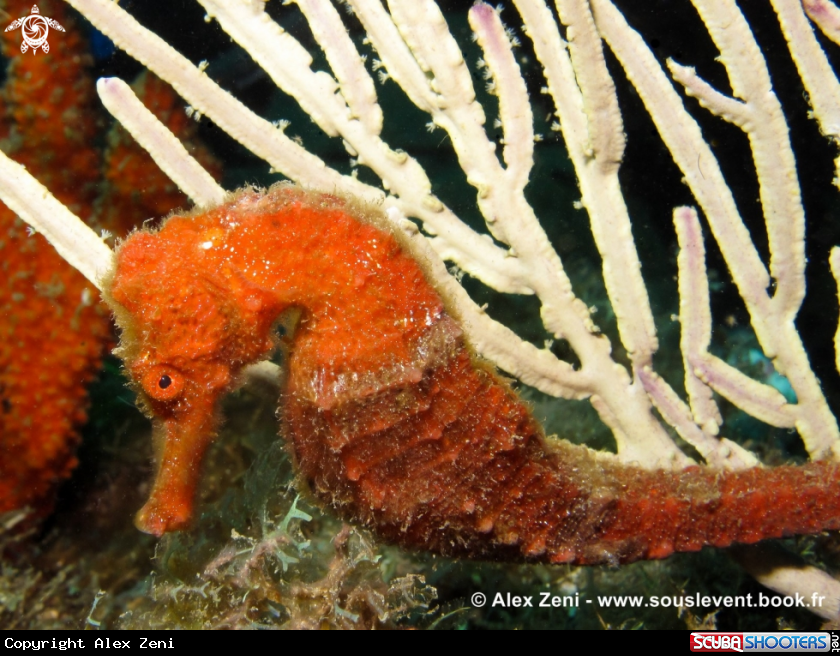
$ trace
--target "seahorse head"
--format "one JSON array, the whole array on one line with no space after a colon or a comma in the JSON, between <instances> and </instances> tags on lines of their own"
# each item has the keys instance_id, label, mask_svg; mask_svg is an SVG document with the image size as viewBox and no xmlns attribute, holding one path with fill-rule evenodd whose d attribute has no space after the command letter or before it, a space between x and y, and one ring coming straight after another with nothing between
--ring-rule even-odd
<instances>
[{"instance_id":1,"label":"seahorse head","mask_svg":"<svg viewBox=\"0 0 840 656\"><path fill-rule=\"evenodd\" d=\"M278 314L272 296L244 280L236 269L206 250L208 225L200 217L170 219L159 233L136 232L117 250L115 270L106 291L121 331L121 346L116 352L123 359L146 412L153 417L159 469L151 497L137 517L138 528L157 535L183 527L189 520L203 452L215 436L218 401L234 384L242 366L260 358L273 348L271 324Z\"/></svg>"}]
</instances>

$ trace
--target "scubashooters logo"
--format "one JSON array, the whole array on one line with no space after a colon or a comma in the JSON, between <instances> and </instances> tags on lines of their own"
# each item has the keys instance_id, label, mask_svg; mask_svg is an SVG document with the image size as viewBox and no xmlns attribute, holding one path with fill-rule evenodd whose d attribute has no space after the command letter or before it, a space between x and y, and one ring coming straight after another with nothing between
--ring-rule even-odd
<instances>
[{"instance_id":1,"label":"scubashooters logo","mask_svg":"<svg viewBox=\"0 0 840 656\"><path fill-rule=\"evenodd\" d=\"M721 651L730 652L742 652L744 641L743 635L738 633L691 633L691 651L700 651L704 652L709 651L717 652Z\"/></svg>"},{"instance_id":2,"label":"scubashooters logo","mask_svg":"<svg viewBox=\"0 0 840 656\"><path fill-rule=\"evenodd\" d=\"M825 632L817 633L792 632L774 633L751 633L695 632L690 635L690 648L692 652L787 652L792 653L815 652L828 652L832 643L830 634Z\"/></svg>"},{"instance_id":3,"label":"scubashooters logo","mask_svg":"<svg viewBox=\"0 0 840 656\"><path fill-rule=\"evenodd\" d=\"M33 55L37 52L38 48L42 49L44 53L49 53L49 46L47 39L50 27L62 32L66 30L55 20L41 15L37 5L33 5L30 15L15 20L6 28L6 32L12 31L21 28L23 41L21 45L21 52L26 53L29 48L32 48Z\"/></svg>"}]
</instances>

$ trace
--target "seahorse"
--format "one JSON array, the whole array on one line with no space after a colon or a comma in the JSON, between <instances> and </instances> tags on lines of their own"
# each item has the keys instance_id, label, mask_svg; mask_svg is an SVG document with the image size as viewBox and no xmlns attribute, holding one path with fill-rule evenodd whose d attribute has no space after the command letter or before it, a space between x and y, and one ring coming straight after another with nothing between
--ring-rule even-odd
<instances>
[{"instance_id":1,"label":"seahorse","mask_svg":"<svg viewBox=\"0 0 840 656\"><path fill-rule=\"evenodd\" d=\"M423 266L376 209L340 196L308 192L286 183L264 192L245 189L214 210L171 216L159 231L137 231L120 245L105 293L121 330L120 353L144 409L153 417L160 462L151 495L135 519L139 529L158 536L189 526L203 454L216 435L219 399L241 381L244 366L268 358L279 345L277 326L291 310L300 316L290 344L284 385L280 395L282 429L298 468L313 494L349 521L366 526L388 542L451 556L583 564L614 564L667 557L670 553L840 528L840 468L830 461L724 473L696 465L675 473L623 465L561 440L550 440L511 386L470 349L454 312L427 279Z\"/></svg>"}]
</instances>

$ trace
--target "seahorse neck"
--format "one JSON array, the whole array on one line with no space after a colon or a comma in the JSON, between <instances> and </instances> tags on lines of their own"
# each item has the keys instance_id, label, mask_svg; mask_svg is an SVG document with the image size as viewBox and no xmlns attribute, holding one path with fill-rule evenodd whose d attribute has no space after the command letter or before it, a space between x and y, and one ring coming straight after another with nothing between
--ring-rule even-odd
<instances>
[{"instance_id":1,"label":"seahorse neck","mask_svg":"<svg viewBox=\"0 0 840 656\"><path fill-rule=\"evenodd\" d=\"M277 313L292 305L304 309L303 319L295 337L293 371L311 389L321 390L312 394L320 397L324 390L345 388L339 381L367 379L372 372L392 372L413 367L423 346L433 338L431 332L445 314L440 296L428 285L418 264L404 252L392 234L368 222L338 202L333 205L321 206L291 201L273 207L269 202L237 213L225 207L200 228L212 243L207 266L221 271L228 284L252 286L273 296ZM225 273L225 266L236 270ZM216 229L219 238L211 238Z\"/></svg>"},{"instance_id":2,"label":"seahorse neck","mask_svg":"<svg viewBox=\"0 0 840 656\"><path fill-rule=\"evenodd\" d=\"M423 276L416 262L402 252L394 237L380 228L364 222L341 207L315 208L297 203L288 203L276 209L271 208L241 217L228 213L217 217L226 234L219 246L222 256L236 266L245 277L259 286L270 289L283 304L302 306L320 317L352 322L354 315L366 315L378 305L387 306L394 322L405 321L402 330L411 330L411 325L426 318L417 315L423 311L436 312L440 302L435 293L419 293Z\"/></svg>"}]
</instances>

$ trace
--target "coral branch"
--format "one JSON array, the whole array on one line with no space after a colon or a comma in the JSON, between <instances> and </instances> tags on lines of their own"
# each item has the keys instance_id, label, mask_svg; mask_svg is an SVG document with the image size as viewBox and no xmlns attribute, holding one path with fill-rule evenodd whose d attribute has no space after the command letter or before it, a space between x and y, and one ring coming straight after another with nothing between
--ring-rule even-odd
<instances>
[{"instance_id":1,"label":"coral branch","mask_svg":"<svg viewBox=\"0 0 840 656\"><path fill-rule=\"evenodd\" d=\"M101 78L97 83L97 91L106 108L132 135L151 156L161 169L199 206L210 207L221 204L225 197L225 192L216 182L187 151L177 139L140 101L126 83L117 78Z\"/></svg>"},{"instance_id":2,"label":"coral branch","mask_svg":"<svg viewBox=\"0 0 840 656\"><path fill-rule=\"evenodd\" d=\"M840 43L840 11L834 3L829 0L802 0L801 4L812 21L817 24L822 32L829 38L836 43Z\"/></svg>"},{"instance_id":3,"label":"coral branch","mask_svg":"<svg viewBox=\"0 0 840 656\"><path fill-rule=\"evenodd\" d=\"M685 372L685 384L694 420L708 435L717 435L722 419L720 412L707 385L698 378L690 361L708 350L711 338L711 314L708 285L705 264L705 251L697 215L694 208L681 207L674 210L674 222L680 250L677 263L679 276L681 347Z\"/></svg>"},{"instance_id":4,"label":"coral branch","mask_svg":"<svg viewBox=\"0 0 840 656\"><path fill-rule=\"evenodd\" d=\"M274 168L285 172L296 179L305 179L314 187L324 189L345 188L344 179L326 167L321 160L296 144L268 121L260 118L223 90L162 39L144 28L135 20L110 0L67 0L75 8L118 45L169 83L197 110L209 117L231 136L270 163ZM345 191L364 195L364 190L353 186Z\"/></svg>"},{"instance_id":5,"label":"coral branch","mask_svg":"<svg viewBox=\"0 0 840 656\"><path fill-rule=\"evenodd\" d=\"M797 395L796 425L810 453L817 458L835 453L838 443L838 426L825 401L793 323L804 289L803 214L785 124L770 86L764 63L741 14L731 3L717 3L713 9L697 3L721 49L732 56L723 55L737 93L743 94L747 104L754 103L748 129L760 183L765 219L771 243L771 267L776 280L785 279L785 293L770 294L770 277L759 257L718 166L695 121L683 109L682 102L638 34L632 30L618 11L607 0L594 0L596 22L642 98L663 139L703 209L713 233L751 317L752 325L766 355L773 360L778 371L789 379ZM686 79L686 83L705 94L709 103L718 103L708 92L709 88ZM737 28L738 39L724 33L724 24ZM674 77L691 74L687 69L672 67ZM761 73L751 82L749 70L760 65ZM747 39L747 56L735 55Z\"/></svg>"},{"instance_id":6,"label":"coral branch","mask_svg":"<svg viewBox=\"0 0 840 656\"><path fill-rule=\"evenodd\" d=\"M828 15L832 10L836 15L837 9L830 2L817 0L773 0L773 5L786 38L793 58L808 94L809 99L824 135L836 140L840 137L840 86L824 51L816 39L803 11L803 5L808 14L822 28L824 24L819 19ZM823 29L827 36L831 36L829 31ZM822 6L823 11L818 11L817 6Z\"/></svg>"},{"instance_id":7,"label":"coral branch","mask_svg":"<svg viewBox=\"0 0 840 656\"><path fill-rule=\"evenodd\" d=\"M49 191L27 172L25 168L0 152L0 199L51 243L65 260L84 275L93 284L99 289L103 276L111 269L112 253L110 249L94 231L51 195Z\"/></svg>"}]
</instances>

